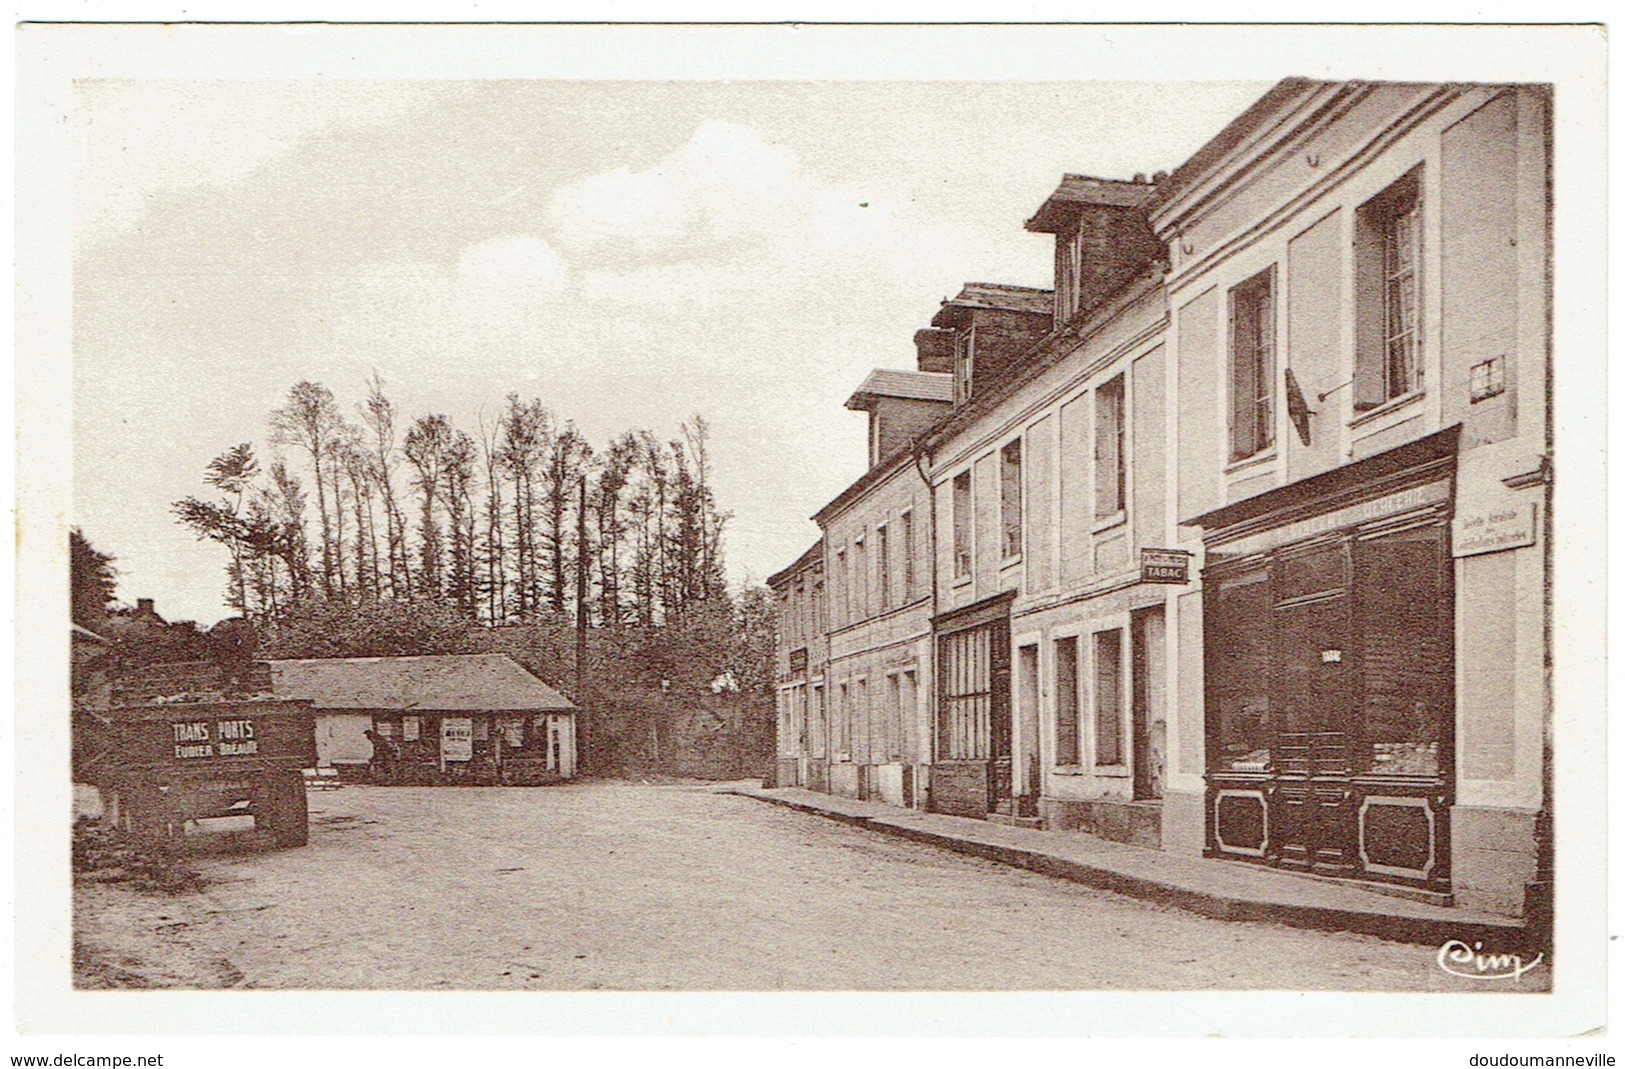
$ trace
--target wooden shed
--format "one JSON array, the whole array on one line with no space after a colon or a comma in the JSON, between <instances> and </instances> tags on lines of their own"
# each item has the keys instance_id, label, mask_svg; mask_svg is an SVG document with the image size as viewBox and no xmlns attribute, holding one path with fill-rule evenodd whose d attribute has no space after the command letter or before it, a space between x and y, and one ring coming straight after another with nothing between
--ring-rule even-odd
<instances>
[{"instance_id":1,"label":"wooden shed","mask_svg":"<svg viewBox=\"0 0 1625 1069\"><path fill-rule=\"evenodd\" d=\"M277 660L269 662L276 696L311 700L316 717L318 766L366 774L373 782L401 784L537 784L573 778L577 765L576 705L503 653L392 657Z\"/></svg>"}]
</instances>

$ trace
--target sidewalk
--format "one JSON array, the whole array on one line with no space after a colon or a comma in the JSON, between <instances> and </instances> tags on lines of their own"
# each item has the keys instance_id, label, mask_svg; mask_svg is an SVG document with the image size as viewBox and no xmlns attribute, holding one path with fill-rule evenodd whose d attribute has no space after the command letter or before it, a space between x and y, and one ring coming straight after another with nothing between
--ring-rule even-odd
<instances>
[{"instance_id":1,"label":"sidewalk","mask_svg":"<svg viewBox=\"0 0 1625 1069\"><path fill-rule=\"evenodd\" d=\"M1103 840L1084 833L1035 830L968 818L932 814L796 788L730 787L728 792L881 832L1225 920L1261 921L1301 928L1362 933L1396 941L1439 946L1452 939L1506 951L1523 942L1523 924L1517 920L1384 895L1337 882L1320 880L1240 863L1197 858Z\"/></svg>"}]
</instances>

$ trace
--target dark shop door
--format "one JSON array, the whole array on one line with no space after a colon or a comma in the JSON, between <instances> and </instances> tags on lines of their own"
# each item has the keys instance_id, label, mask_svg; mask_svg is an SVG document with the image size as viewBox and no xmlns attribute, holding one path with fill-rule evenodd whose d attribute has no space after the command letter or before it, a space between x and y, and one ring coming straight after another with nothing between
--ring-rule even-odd
<instances>
[{"instance_id":1,"label":"dark shop door","mask_svg":"<svg viewBox=\"0 0 1625 1069\"><path fill-rule=\"evenodd\" d=\"M1348 596L1340 593L1279 604L1274 613L1275 652L1273 677L1277 782L1271 813L1273 847L1282 865L1331 874L1350 874L1355 868L1355 822L1350 761L1351 733L1356 721L1355 654Z\"/></svg>"}]
</instances>

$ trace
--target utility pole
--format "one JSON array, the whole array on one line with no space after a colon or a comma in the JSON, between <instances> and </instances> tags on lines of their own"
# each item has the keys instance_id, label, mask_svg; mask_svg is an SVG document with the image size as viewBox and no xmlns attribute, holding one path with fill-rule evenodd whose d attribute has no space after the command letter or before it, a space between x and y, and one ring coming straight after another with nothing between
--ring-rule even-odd
<instances>
[{"instance_id":1,"label":"utility pole","mask_svg":"<svg viewBox=\"0 0 1625 1069\"><path fill-rule=\"evenodd\" d=\"M579 479L577 542L576 613L574 701L581 710L578 719L580 730L577 740L577 765L579 766L582 752L591 752L591 739L584 688L587 645L587 624L588 560L586 514L587 506L586 476L584 472Z\"/></svg>"},{"instance_id":2,"label":"utility pole","mask_svg":"<svg viewBox=\"0 0 1625 1069\"><path fill-rule=\"evenodd\" d=\"M578 527L577 540L575 679L576 699L578 703L584 701L584 685L587 644L588 606L588 556L586 515L587 507L587 493L586 478L584 473L579 480Z\"/></svg>"}]
</instances>

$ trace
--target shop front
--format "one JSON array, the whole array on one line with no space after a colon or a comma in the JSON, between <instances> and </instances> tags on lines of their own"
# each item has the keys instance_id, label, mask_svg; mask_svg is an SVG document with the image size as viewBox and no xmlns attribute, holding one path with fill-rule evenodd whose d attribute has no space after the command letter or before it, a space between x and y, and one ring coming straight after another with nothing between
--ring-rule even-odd
<instances>
[{"instance_id":1,"label":"shop front","mask_svg":"<svg viewBox=\"0 0 1625 1069\"><path fill-rule=\"evenodd\" d=\"M1449 813L1455 794L1454 594L1450 526L1455 494L1456 427L1421 440L1189 520L1203 528L1207 854L1294 870L1392 884L1444 895L1450 891Z\"/></svg>"},{"instance_id":2,"label":"shop front","mask_svg":"<svg viewBox=\"0 0 1625 1069\"><path fill-rule=\"evenodd\" d=\"M934 621L937 675L934 759L930 773L930 807L934 812L983 818L992 812L1011 814L1017 806L1013 789L1011 699L1011 645L1010 612L1015 592L1009 591L941 616Z\"/></svg>"}]
</instances>

